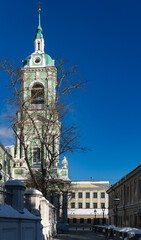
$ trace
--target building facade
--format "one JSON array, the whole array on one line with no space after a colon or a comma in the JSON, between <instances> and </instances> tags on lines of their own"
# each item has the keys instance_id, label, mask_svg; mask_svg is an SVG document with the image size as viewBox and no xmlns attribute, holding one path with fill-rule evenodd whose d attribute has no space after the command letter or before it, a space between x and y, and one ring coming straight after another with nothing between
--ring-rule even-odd
<instances>
[{"instance_id":1,"label":"building facade","mask_svg":"<svg viewBox=\"0 0 141 240\"><path fill-rule=\"evenodd\" d=\"M14 161L10 151L10 149L14 149L14 146L12 146L5 148L0 142L0 190L3 190L4 189L4 185L7 180L12 179L12 172L14 164ZM2 195L0 191L0 204L4 202L4 200L3 193Z\"/></svg>"},{"instance_id":2,"label":"building facade","mask_svg":"<svg viewBox=\"0 0 141 240\"><path fill-rule=\"evenodd\" d=\"M107 192L109 195L109 224L114 224L122 227L127 226L141 228L141 164L140 164L133 170L126 175L119 181L109 188ZM118 204L116 204L116 199L118 199Z\"/></svg>"},{"instance_id":3,"label":"building facade","mask_svg":"<svg viewBox=\"0 0 141 240\"><path fill-rule=\"evenodd\" d=\"M0 170L1 176L0 183L1 183L0 185L3 186L6 181L12 178L12 170L14 165L14 161L12 155L10 154L11 152L9 154L9 149L15 148L13 147L15 146L8 147L4 147L0 142Z\"/></svg>"},{"instance_id":4,"label":"building facade","mask_svg":"<svg viewBox=\"0 0 141 240\"><path fill-rule=\"evenodd\" d=\"M107 223L108 215L108 195L106 192L110 185L109 181L72 181L71 183L70 190L70 194L68 208L68 213L69 225L72 226L84 227L85 226L90 226L94 224L103 224Z\"/></svg>"}]
</instances>

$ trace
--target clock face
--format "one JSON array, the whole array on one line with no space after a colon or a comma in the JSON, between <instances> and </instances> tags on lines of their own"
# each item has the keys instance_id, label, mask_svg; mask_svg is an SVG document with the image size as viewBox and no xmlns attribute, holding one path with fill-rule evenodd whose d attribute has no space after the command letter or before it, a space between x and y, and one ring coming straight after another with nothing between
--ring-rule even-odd
<instances>
[{"instance_id":1,"label":"clock face","mask_svg":"<svg viewBox=\"0 0 141 240\"><path fill-rule=\"evenodd\" d=\"M35 59L35 63L37 63L37 64L41 62L41 58L40 57L36 57Z\"/></svg>"}]
</instances>

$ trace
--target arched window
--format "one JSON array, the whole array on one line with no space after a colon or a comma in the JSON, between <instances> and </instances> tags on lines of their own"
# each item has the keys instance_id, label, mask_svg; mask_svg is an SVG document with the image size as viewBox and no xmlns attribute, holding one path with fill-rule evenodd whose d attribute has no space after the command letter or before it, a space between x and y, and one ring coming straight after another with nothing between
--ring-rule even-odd
<instances>
[{"instance_id":1,"label":"arched window","mask_svg":"<svg viewBox=\"0 0 141 240\"><path fill-rule=\"evenodd\" d=\"M33 150L33 162L34 164L38 164L41 160L40 159L40 148L36 147L34 147Z\"/></svg>"},{"instance_id":2,"label":"arched window","mask_svg":"<svg viewBox=\"0 0 141 240\"><path fill-rule=\"evenodd\" d=\"M40 50L40 42L38 42L38 50Z\"/></svg>"},{"instance_id":3,"label":"arched window","mask_svg":"<svg viewBox=\"0 0 141 240\"><path fill-rule=\"evenodd\" d=\"M32 87L31 92L31 104L36 108L42 109L44 105L44 89L43 85L38 83L39 84L36 84Z\"/></svg>"}]
</instances>

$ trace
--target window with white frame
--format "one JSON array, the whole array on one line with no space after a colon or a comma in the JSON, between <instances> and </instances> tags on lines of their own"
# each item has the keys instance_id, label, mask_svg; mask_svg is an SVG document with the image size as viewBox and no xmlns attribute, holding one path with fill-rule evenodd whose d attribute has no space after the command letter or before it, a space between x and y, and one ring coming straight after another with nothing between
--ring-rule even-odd
<instances>
[{"instance_id":1,"label":"window with white frame","mask_svg":"<svg viewBox=\"0 0 141 240\"><path fill-rule=\"evenodd\" d=\"M71 208L75 208L75 203L71 203Z\"/></svg>"},{"instance_id":2,"label":"window with white frame","mask_svg":"<svg viewBox=\"0 0 141 240\"><path fill-rule=\"evenodd\" d=\"M40 156L40 148L36 147L34 147L33 150L33 163L37 164L38 163L41 161Z\"/></svg>"},{"instance_id":3,"label":"window with white frame","mask_svg":"<svg viewBox=\"0 0 141 240\"><path fill-rule=\"evenodd\" d=\"M32 106L33 106L37 108L40 106L40 107L42 106L43 108L44 104L44 88L42 84L38 83L34 84L34 85L31 90L31 102Z\"/></svg>"},{"instance_id":4,"label":"window with white frame","mask_svg":"<svg viewBox=\"0 0 141 240\"><path fill-rule=\"evenodd\" d=\"M93 198L97 198L97 192L94 192L93 194Z\"/></svg>"},{"instance_id":5,"label":"window with white frame","mask_svg":"<svg viewBox=\"0 0 141 240\"><path fill-rule=\"evenodd\" d=\"M95 208L97 208L97 203L93 203L93 208L97 209Z\"/></svg>"},{"instance_id":6,"label":"window with white frame","mask_svg":"<svg viewBox=\"0 0 141 240\"><path fill-rule=\"evenodd\" d=\"M90 192L86 192L86 198L90 198Z\"/></svg>"},{"instance_id":7,"label":"window with white frame","mask_svg":"<svg viewBox=\"0 0 141 240\"><path fill-rule=\"evenodd\" d=\"M105 198L105 192L101 192L101 198Z\"/></svg>"}]
</instances>

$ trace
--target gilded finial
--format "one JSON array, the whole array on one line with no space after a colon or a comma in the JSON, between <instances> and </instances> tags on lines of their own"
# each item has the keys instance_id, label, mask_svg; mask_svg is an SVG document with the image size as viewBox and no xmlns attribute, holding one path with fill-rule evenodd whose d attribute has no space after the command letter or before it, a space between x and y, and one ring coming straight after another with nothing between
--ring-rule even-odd
<instances>
[{"instance_id":1,"label":"gilded finial","mask_svg":"<svg viewBox=\"0 0 141 240\"><path fill-rule=\"evenodd\" d=\"M40 9L41 2L38 2L39 6L38 11L40 14L41 8Z\"/></svg>"}]
</instances>

